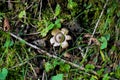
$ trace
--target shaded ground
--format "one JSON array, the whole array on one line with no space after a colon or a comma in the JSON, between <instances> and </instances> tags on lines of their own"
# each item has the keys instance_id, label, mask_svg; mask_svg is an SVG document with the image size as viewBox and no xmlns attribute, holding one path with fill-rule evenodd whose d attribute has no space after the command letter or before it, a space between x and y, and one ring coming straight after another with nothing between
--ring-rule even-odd
<instances>
[{"instance_id":1,"label":"shaded ground","mask_svg":"<svg viewBox=\"0 0 120 80\"><path fill-rule=\"evenodd\" d=\"M0 71L1 69L0 76L0 80L4 80L6 77L6 80L11 80L15 79L20 80L56 80L56 78L59 80L101 80L99 79L106 80L119 80L120 76L120 32L120 8L119 4L120 4L119 0L111 0L113 1L107 0L106 1L100 0L96 1L90 0L33 0L9 0L0 1ZM60 30L64 28L68 29L68 34L63 34L62 40L65 35L70 35L71 39L66 41L70 45L63 50L61 43L60 44L61 46L54 47L50 42L50 39L54 36L50 33L56 28Z\"/></svg>"}]
</instances>

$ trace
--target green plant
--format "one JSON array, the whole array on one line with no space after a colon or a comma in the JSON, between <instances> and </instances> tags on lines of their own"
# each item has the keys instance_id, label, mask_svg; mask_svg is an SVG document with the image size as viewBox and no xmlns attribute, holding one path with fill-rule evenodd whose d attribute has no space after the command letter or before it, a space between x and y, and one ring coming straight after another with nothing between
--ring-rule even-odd
<instances>
[{"instance_id":1,"label":"green plant","mask_svg":"<svg viewBox=\"0 0 120 80\"><path fill-rule=\"evenodd\" d=\"M48 62L46 62L45 65L45 71L48 72L49 72L54 68L52 64Z\"/></svg>"},{"instance_id":2,"label":"green plant","mask_svg":"<svg viewBox=\"0 0 120 80\"><path fill-rule=\"evenodd\" d=\"M3 17L4 19L5 13L1 13L0 11L0 22L2 22Z\"/></svg>"},{"instance_id":3,"label":"green plant","mask_svg":"<svg viewBox=\"0 0 120 80\"><path fill-rule=\"evenodd\" d=\"M107 48L107 45L110 38L110 34L105 34L107 35L102 36L99 40L101 43L100 49L102 50L103 49Z\"/></svg>"},{"instance_id":4,"label":"green plant","mask_svg":"<svg viewBox=\"0 0 120 80\"><path fill-rule=\"evenodd\" d=\"M106 38L102 36L99 40L100 40L101 44L100 49L104 49L107 48L107 39Z\"/></svg>"},{"instance_id":5,"label":"green plant","mask_svg":"<svg viewBox=\"0 0 120 80\"><path fill-rule=\"evenodd\" d=\"M20 12L18 16L20 18L24 18L22 17L26 16L26 11L24 10Z\"/></svg>"},{"instance_id":6,"label":"green plant","mask_svg":"<svg viewBox=\"0 0 120 80\"><path fill-rule=\"evenodd\" d=\"M77 3L72 0L68 0L67 8L71 10L75 10L73 9L78 6Z\"/></svg>"},{"instance_id":7,"label":"green plant","mask_svg":"<svg viewBox=\"0 0 120 80\"><path fill-rule=\"evenodd\" d=\"M78 4L72 0L68 0L67 8L70 10L72 16L75 16L76 11L77 13L76 6L77 8Z\"/></svg>"},{"instance_id":8,"label":"green plant","mask_svg":"<svg viewBox=\"0 0 120 80\"><path fill-rule=\"evenodd\" d=\"M60 62L56 60L55 60L51 62L46 62L45 65L45 70L46 72L50 72L52 70L57 66L59 66L59 71L64 72L69 72L71 67L70 66L70 65L63 63L65 62Z\"/></svg>"},{"instance_id":9,"label":"green plant","mask_svg":"<svg viewBox=\"0 0 120 80\"><path fill-rule=\"evenodd\" d=\"M55 17L56 17L60 14L61 10L61 8L59 4L58 3L55 9Z\"/></svg>"},{"instance_id":10,"label":"green plant","mask_svg":"<svg viewBox=\"0 0 120 80\"><path fill-rule=\"evenodd\" d=\"M57 74L56 76L52 76L52 80L63 80L63 74Z\"/></svg>"},{"instance_id":11,"label":"green plant","mask_svg":"<svg viewBox=\"0 0 120 80\"><path fill-rule=\"evenodd\" d=\"M99 70L98 69L97 73L100 77L104 71L104 68L103 68Z\"/></svg>"},{"instance_id":12,"label":"green plant","mask_svg":"<svg viewBox=\"0 0 120 80\"><path fill-rule=\"evenodd\" d=\"M89 79L92 80L98 80L97 76L93 76Z\"/></svg>"},{"instance_id":13,"label":"green plant","mask_svg":"<svg viewBox=\"0 0 120 80\"><path fill-rule=\"evenodd\" d=\"M13 46L14 42L8 38L7 38L4 44L4 47L7 48Z\"/></svg>"},{"instance_id":14,"label":"green plant","mask_svg":"<svg viewBox=\"0 0 120 80\"><path fill-rule=\"evenodd\" d=\"M109 80L110 78L108 74L109 73L105 74L104 75L102 79L103 80Z\"/></svg>"},{"instance_id":15,"label":"green plant","mask_svg":"<svg viewBox=\"0 0 120 80\"><path fill-rule=\"evenodd\" d=\"M46 26L46 28L42 28L42 30L39 30L41 35L43 36L41 37L45 37L49 31L53 29L54 28L61 28L61 26L60 19L57 19L54 23L52 22L46 22L46 20L44 24L48 24Z\"/></svg>"},{"instance_id":16,"label":"green plant","mask_svg":"<svg viewBox=\"0 0 120 80\"><path fill-rule=\"evenodd\" d=\"M7 76L8 72L9 71L5 68L4 67L0 73L0 80L5 80Z\"/></svg>"},{"instance_id":17,"label":"green plant","mask_svg":"<svg viewBox=\"0 0 120 80\"><path fill-rule=\"evenodd\" d=\"M45 64L45 71L48 72L49 72L55 68L56 66L61 64L62 63L56 60L53 60L55 61L47 62Z\"/></svg>"},{"instance_id":18,"label":"green plant","mask_svg":"<svg viewBox=\"0 0 120 80\"><path fill-rule=\"evenodd\" d=\"M120 79L120 66L118 66L115 71L115 76Z\"/></svg>"},{"instance_id":19,"label":"green plant","mask_svg":"<svg viewBox=\"0 0 120 80\"><path fill-rule=\"evenodd\" d=\"M107 48L108 42L110 39L110 34L105 34L103 37L102 35L100 39L99 37L99 41L101 42L100 49L100 53L103 60L104 62L106 59L105 54L106 53L102 51L102 50Z\"/></svg>"},{"instance_id":20,"label":"green plant","mask_svg":"<svg viewBox=\"0 0 120 80\"><path fill-rule=\"evenodd\" d=\"M60 64L60 71L65 72L69 72L70 68L71 68L70 65L66 64Z\"/></svg>"},{"instance_id":21,"label":"green plant","mask_svg":"<svg viewBox=\"0 0 120 80\"><path fill-rule=\"evenodd\" d=\"M87 72L88 71L95 69L95 66L92 64L87 64L85 67L85 71Z\"/></svg>"}]
</instances>

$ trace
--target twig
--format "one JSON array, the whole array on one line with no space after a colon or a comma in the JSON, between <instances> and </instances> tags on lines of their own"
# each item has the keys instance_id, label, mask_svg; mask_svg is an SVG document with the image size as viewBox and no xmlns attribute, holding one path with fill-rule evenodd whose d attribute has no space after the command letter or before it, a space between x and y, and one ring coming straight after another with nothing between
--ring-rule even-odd
<instances>
[{"instance_id":1,"label":"twig","mask_svg":"<svg viewBox=\"0 0 120 80\"><path fill-rule=\"evenodd\" d=\"M13 69L20 66L24 65L29 62L28 61L28 60L24 62L14 66L8 69Z\"/></svg>"},{"instance_id":2,"label":"twig","mask_svg":"<svg viewBox=\"0 0 120 80\"><path fill-rule=\"evenodd\" d=\"M40 22L41 19L41 14L42 4L42 0L40 0L40 8L39 13L39 17L38 18Z\"/></svg>"},{"instance_id":3,"label":"twig","mask_svg":"<svg viewBox=\"0 0 120 80\"><path fill-rule=\"evenodd\" d=\"M54 58L66 63L71 65L72 66L77 68L81 70L85 70L85 68L76 64L65 60L58 57L54 55L52 55L46 51L41 49L41 48L38 47L30 43L29 43L21 38L17 36L12 33L10 33L11 36L21 41L24 41L26 45L27 45L33 48L38 50L38 52L46 55L51 58ZM98 74L94 71L91 71L91 73L95 74L96 75Z\"/></svg>"},{"instance_id":4,"label":"twig","mask_svg":"<svg viewBox=\"0 0 120 80\"><path fill-rule=\"evenodd\" d=\"M89 41L88 46L86 49L86 51L84 57L85 58L89 49L89 47L91 44L91 39L94 35L98 26L102 16L106 7L109 0L106 0L106 2L100 15L96 24L94 28L94 30L91 36Z\"/></svg>"},{"instance_id":5,"label":"twig","mask_svg":"<svg viewBox=\"0 0 120 80\"><path fill-rule=\"evenodd\" d=\"M54 12L52 8L49 0L48 0L48 4L50 8L52 13L54 14Z\"/></svg>"},{"instance_id":6,"label":"twig","mask_svg":"<svg viewBox=\"0 0 120 80\"><path fill-rule=\"evenodd\" d=\"M35 77L37 77L37 74L34 69L31 63L28 62L28 63L30 66L33 72Z\"/></svg>"},{"instance_id":7,"label":"twig","mask_svg":"<svg viewBox=\"0 0 120 80\"><path fill-rule=\"evenodd\" d=\"M26 10L32 7L34 3L33 1L29 6L26 7Z\"/></svg>"},{"instance_id":8,"label":"twig","mask_svg":"<svg viewBox=\"0 0 120 80\"><path fill-rule=\"evenodd\" d=\"M11 1L10 2L14 3L18 3L23 1ZM10 1L8 0L9 1L0 0L0 2L8 2Z\"/></svg>"},{"instance_id":9,"label":"twig","mask_svg":"<svg viewBox=\"0 0 120 80\"><path fill-rule=\"evenodd\" d=\"M26 44L31 47L35 49L41 49L37 47L38 46L33 45L30 43L29 43L21 38L17 36L12 33L10 33L11 36L19 40L20 41L24 41L25 43Z\"/></svg>"},{"instance_id":10,"label":"twig","mask_svg":"<svg viewBox=\"0 0 120 80\"><path fill-rule=\"evenodd\" d=\"M29 36L33 35L37 35L41 33L39 32L35 32L35 33L23 34Z\"/></svg>"},{"instance_id":11,"label":"twig","mask_svg":"<svg viewBox=\"0 0 120 80\"><path fill-rule=\"evenodd\" d=\"M56 15L55 14L52 8L49 0L48 0L48 4L50 8L52 13L54 14L52 15ZM54 16L54 18L55 20L56 16Z\"/></svg>"},{"instance_id":12,"label":"twig","mask_svg":"<svg viewBox=\"0 0 120 80\"><path fill-rule=\"evenodd\" d=\"M45 80L45 71L43 71L42 78L42 80Z\"/></svg>"}]
</instances>

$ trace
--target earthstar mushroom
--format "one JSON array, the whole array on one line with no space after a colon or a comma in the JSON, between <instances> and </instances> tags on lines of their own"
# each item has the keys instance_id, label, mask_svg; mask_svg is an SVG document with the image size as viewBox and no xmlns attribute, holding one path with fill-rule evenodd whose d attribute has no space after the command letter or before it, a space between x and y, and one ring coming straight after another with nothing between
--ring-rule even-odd
<instances>
[{"instance_id":1,"label":"earthstar mushroom","mask_svg":"<svg viewBox=\"0 0 120 80\"><path fill-rule=\"evenodd\" d=\"M68 47L69 45L67 41L72 39L70 35L68 35L68 31L69 33L68 29L64 28L60 29L62 30L57 29L53 29L51 33L53 36L50 40L50 43L55 47L60 46L64 49Z\"/></svg>"}]
</instances>

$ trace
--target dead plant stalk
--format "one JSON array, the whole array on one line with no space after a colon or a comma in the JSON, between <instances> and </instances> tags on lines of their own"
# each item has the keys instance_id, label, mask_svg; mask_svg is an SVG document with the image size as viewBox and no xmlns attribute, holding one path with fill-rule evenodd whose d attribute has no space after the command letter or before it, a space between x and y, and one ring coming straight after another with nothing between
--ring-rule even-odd
<instances>
[{"instance_id":1,"label":"dead plant stalk","mask_svg":"<svg viewBox=\"0 0 120 80\"><path fill-rule=\"evenodd\" d=\"M85 70L85 68L76 64L69 61L67 61L63 59L61 59L61 58L51 54L44 50L30 43L29 43L21 38L17 36L12 33L10 33L11 36L19 40L20 41L24 41L26 45L27 45L35 49L37 49L40 54L43 53L41 54L46 55L51 58L57 59L61 61L71 65L72 66L81 70ZM92 70L91 73L96 74L94 75L98 75L97 72L96 72Z\"/></svg>"},{"instance_id":2,"label":"dead plant stalk","mask_svg":"<svg viewBox=\"0 0 120 80\"><path fill-rule=\"evenodd\" d=\"M100 15L96 23L92 34L88 43L88 48L87 46L86 51L84 57L85 59L89 50L89 46L91 45L91 39L94 35L96 31L96 29L97 29L102 16L106 7L109 0L106 0L106 3L105 3Z\"/></svg>"}]
</instances>

